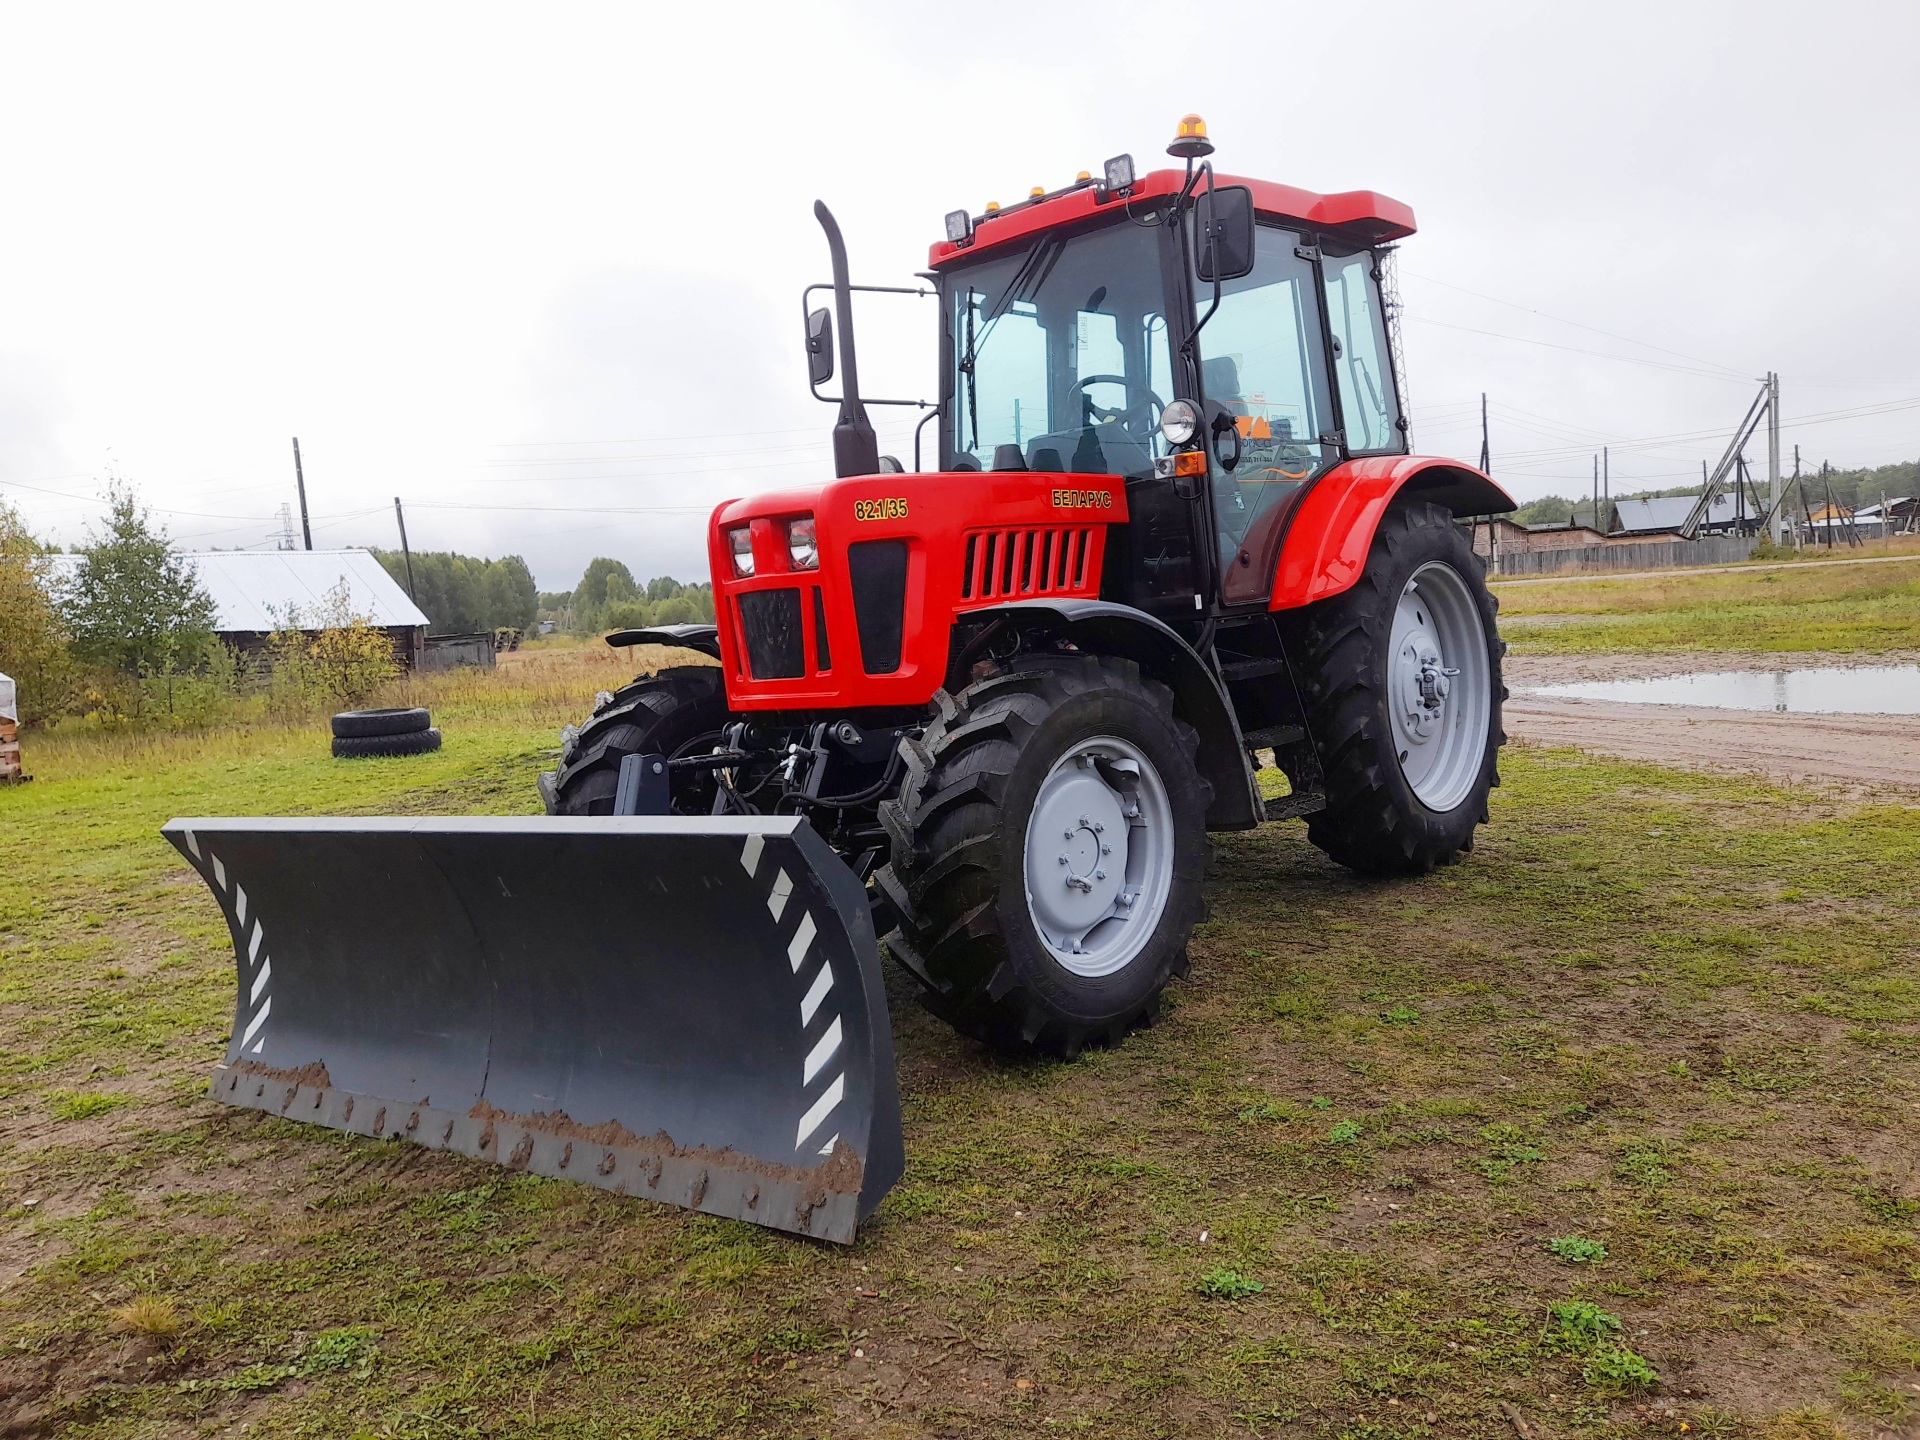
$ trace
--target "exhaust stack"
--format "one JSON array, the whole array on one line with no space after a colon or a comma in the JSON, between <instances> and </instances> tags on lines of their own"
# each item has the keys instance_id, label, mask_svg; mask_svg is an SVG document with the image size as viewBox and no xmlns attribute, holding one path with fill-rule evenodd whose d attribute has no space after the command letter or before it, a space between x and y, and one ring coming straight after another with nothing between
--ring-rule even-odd
<instances>
[{"instance_id":1,"label":"exhaust stack","mask_svg":"<svg viewBox=\"0 0 1920 1440\"><path fill-rule=\"evenodd\" d=\"M815 201L814 212L826 235L830 253L843 382L843 396L839 415L832 433L836 476L842 478L875 474L880 470L877 438L860 397L851 310L851 284L844 240L837 222L823 201Z\"/></svg>"}]
</instances>

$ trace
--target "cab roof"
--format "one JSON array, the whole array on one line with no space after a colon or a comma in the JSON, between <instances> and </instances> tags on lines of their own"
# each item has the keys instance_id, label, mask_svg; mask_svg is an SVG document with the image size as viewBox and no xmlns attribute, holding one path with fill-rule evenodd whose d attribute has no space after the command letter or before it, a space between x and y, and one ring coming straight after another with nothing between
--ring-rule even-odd
<instances>
[{"instance_id":1,"label":"cab roof","mask_svg":"<svg viewBox=\"0 0 1920 1440\"><path fill-rule=\"evenodd\" d=\"M1187 179L1183 170L1163 169L1140 176L1125 197L1109 196L1105 200L1090 182L976 218L974 237L962 247L942 239L930 248L930 264L936 268L984 253L1016 240L1144 200L1159 199L1177 194ZM1217 174L1218 186L1244 185L1252 190L1256 212L1318 230L1336 230L1363 244L1383 243L1413 234L1416 227L1411 207L1373 191L1355 191L1324 195L1266 181Z\"/></svg>"}]
</instances>

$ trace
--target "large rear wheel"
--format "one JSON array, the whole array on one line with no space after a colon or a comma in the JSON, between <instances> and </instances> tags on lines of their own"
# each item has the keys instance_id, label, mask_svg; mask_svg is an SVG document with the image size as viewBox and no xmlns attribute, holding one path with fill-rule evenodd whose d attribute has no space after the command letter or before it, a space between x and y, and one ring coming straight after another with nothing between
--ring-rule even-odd
<instances>
[{"instance_id":1,"label":"large rear wheel","mask_svg":"<svg viewBox=\"0 0 1920 1440\"><path fill-rule=\"evenodd\" d=\"M592 715L581 727L564 730L559 768L539 776L539 789L549 814L571 816L612 815L621 759L630 754L678 755L718 743L729 719L721 669L709 666L681 666L640 678L616 693L604 696ZM670 803L674 814L708 814L713 798L711 771L675 771Z\"/></svg>"},{"instance_id":2,"label":"large rear wheel","mask_svg":"<svg viewBox=\"0 0 1920 1440\"><path fill-rule=\"evenodd\" d=\"M908 751L909 771L897 815L893 863L876 878L902 919L887 945L924 985L923 1002L957 1028L1002 1050L1073 1054L1088 1043L1114 1041L1152 1012L1171 974L1184 971L1187 937L1201 916L1208 786L1195 768L1196 732L1174 717L1171 693L1127 661L1084 654L1028 656L960 693Z\"/></svg>"},{"instance_id":3,"label":"large rear wheel","mask_svg":"<svg viewBox=\"0 0 1920 1440\"><path fill-rule=\"evenodd\" d=\"M1485 583L1482 567L1447 510L1416 502L1393 507L1382 519L1361 577L1348 591L1300 611L1291 623L1289 638L1325 783L1326 809L1309 817L1308 838L1341 864L1369 874L1422 873L1472 847L1475 828L1486 821L1489 790L1498 783L1504 645L1496 635L1496 603Z\"/></svg>"}]
</instances>

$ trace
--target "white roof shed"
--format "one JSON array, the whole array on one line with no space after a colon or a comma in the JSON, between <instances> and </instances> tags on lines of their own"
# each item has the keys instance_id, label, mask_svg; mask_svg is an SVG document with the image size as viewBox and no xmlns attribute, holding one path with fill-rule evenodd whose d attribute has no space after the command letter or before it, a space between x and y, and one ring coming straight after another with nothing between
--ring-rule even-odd
<instances>
[{"instance_id":1,"label":"white roof shed","mask_svg":"<svg viewBox=\"0 0 1920 1440\"><path fill-rule=\"evenodd\" d=\"M309 620L325 606L329 592L345 582L351 610L381 628L423 627L432 623L370 552L360 549L301 551L221 551L184 554L216 606L215 631L222 633L264 633L274 631L289 612L295 610ZM77 574L81 557L74 555L48 557L61 581L71 582Z\"/></svg>"}]
</instances>

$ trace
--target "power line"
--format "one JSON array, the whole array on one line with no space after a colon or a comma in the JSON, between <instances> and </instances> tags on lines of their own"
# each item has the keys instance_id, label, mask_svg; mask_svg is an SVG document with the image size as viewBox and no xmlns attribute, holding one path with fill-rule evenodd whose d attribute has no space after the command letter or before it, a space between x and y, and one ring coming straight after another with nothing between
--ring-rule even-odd
<instances>
[{"instance_id":1,"label":"power line","mask_svg":"<svg viewBox=\"0 0 1920 1440\"><path fill-rule=\"evenodd\" d=\"M1409 276L1483 300L1611 338L1721 370L1744 381L1749 379L1744 370L1699 357L1573 320L1515 302L1484 294L1456 284L1408 271Z\"/></svg>"},{"instance_id":2,"label":"power line","mask_svg":"<svg viewBox=\"0 0 1920 1440\"><path fill-rule=\"evenodd\" d=\"M1405 317L1415 323L1519 343L1587 355L1674 373L1684 373L1731 383L1751 384L1750 377L1737 376L1718 370L1706 370L1579 347L1444 322L1409 313Z\"/></svg>"}]
</instances>

